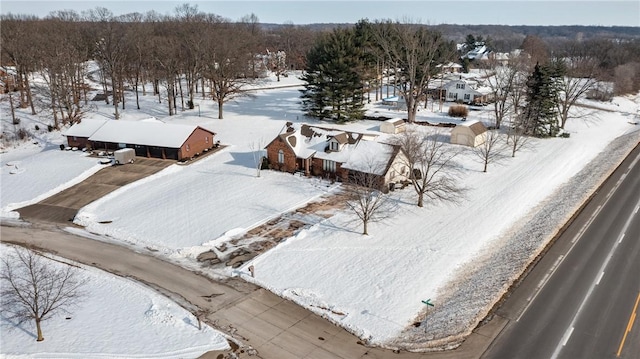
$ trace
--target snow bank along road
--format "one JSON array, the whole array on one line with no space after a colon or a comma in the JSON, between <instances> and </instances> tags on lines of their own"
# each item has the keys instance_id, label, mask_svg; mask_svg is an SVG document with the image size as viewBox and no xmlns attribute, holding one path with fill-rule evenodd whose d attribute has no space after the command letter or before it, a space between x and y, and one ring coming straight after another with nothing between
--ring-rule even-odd
<instances>
[{"instance_id":1,"label":"snow bank along road","mask_svg":"<svg viewBox=\"0 0 640 359\"><path fill-rule=\"evenodd\" d=\"M39 224L23 226L10 226L4 223L0 228L1 241L22 245L33 245L59 256L140 281L168 296L190 311L208 310L207 322L243 343L241 358L258 351L254 358L274 359L301 358L397 358L398 354L388 350L364 347L352 334L303 308L270 292L240 280L230 279L225 282L217 282L203 276L149 255L134 252L123 246L84 238L70 234L52 226ZM476 358L489 344L488 338L496 333L496 326L490 324L483 327L480 332L469 337L462 346L454 351L439 353L402 353L402 358L461 358ZM206 355L202 358L215 358L217 354Z\"/></svg>"}]
</instances>

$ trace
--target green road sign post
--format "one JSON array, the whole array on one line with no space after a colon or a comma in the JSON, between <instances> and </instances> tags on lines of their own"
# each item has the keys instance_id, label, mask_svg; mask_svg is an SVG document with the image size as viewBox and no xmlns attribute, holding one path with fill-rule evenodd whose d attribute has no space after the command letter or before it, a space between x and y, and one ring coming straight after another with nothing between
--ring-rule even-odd
<instances>
[{"instance_id":1,"label":"green road sign post","mask_svg":"<svg viewBox=\"0 0 640 359\"><path fill-rule=\"evenodd\" d=\"M428 299L426 300L422 300L421 302L426 305L428 310L428 307L434 307L434 304L430 302L431 300L432 299ZM424 325L424 332L426 335L427 331L427 316L425 316Z\"/></svg>"},{"instance_id":2,"label":"green road sign post","mask_svg":"<svg viewBox=\"0 0 640 359\"><path fill-rule=\"evenodd\" d=\"M431 301L431 299L427 299L426 301L424 300L420 301L424 304L428 306L434 307L434 304L429 302Z\"/></svg>"}]
</instances>

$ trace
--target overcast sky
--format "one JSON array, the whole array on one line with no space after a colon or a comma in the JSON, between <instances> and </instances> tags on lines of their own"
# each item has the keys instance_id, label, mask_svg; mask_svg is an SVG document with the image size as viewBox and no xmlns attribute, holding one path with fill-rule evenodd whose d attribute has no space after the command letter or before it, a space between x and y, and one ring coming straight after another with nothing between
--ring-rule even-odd
<instances>
[{"instance_id":1,"label":"overcast sky","mask_svg":"<svg viewBox=\"0 0 640 359\"><path fill-rule=\"evenodd\" d=\"M492 1L481 0L415 1L374 0L336 1L308 1L304 0L276 1L179 1L145 0L125 1L119 0L85 1L80 0L62 1L25 0L15 1L0 0L0 13L27 14L44 17L52 11L71 9L80 12L98 7L105 7L117 15L134 12L144 13L150 10L154 10L162 14L173 14L176 6L185 3L196 5L200 11L216 14L232 20L239 20L242 16L254 13L261 23L288 23L299 24L322 23L354 23L361 19L378 20L386 19L416 22L433 25L445 23L452 24L546 25L591 25L614 26L640 26L640 0L610 1L603 0L597 1L540 1L528 0L510 1L506 0Z\"/></svg>"}]
</instances>

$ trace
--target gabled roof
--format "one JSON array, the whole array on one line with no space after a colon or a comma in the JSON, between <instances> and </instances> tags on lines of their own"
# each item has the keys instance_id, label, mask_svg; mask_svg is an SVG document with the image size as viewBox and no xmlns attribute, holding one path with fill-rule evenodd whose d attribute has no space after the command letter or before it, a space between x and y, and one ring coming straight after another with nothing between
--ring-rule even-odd
<instances>
[{"instance_id":1,"label":"gabled roof","mask_svg":"<svg viewBox=\"0 0 640 359\"><path fill-rule=\"evenodd\" d=\"M400 146L387 144L373 141L362 141L352 150L348 160L340 167L364 173L368 173L382 176L386 174L400 149Z\"/></svg>"},{"instance_id":2,"label":"gabled roof","mask_svg":"<svg viewBox=\"0 0 640 359\"><path fill-rule=\"evenodd\" d=\"M88 138L92 141L115 143L122 143L173 148L178 148L182 146L187 139L199 126L192 125L170 124L160 122L109 120ZM214 133L203 128L206 132Z\"/></svg>"},{"instance_id":3,"label":"gabled roof","mask_svg":"<svg viewBox=\"0 0 640 359\"><path fill-rule=\"evenodd\" d=\"M349 159L353 150L360 143L367 141L362 138L374 136L353 132L304 124L300 125L294 124L290 124L283 134L282 132L278 137L289 146L298 158L309 158L311 157L343 163ZM332 139L336 139L339 143L343 145L339 151L326 151L328 143Z\"/></svg>"},{"instance_id":4,"label":"gabled roof","mask_svg":"<svg viewBox=\"0 0 640 359\"><path fill-rule=\"evenodd\" d=\"M83 119L79 122L73 125L63 133L64 136L83 137L87 138L94 134L97 130L105 124L109 120L103 119L94 119L86 118L88 119Z\"/></svg>"},{"instance_id":5,"label":"gabled roof","mask_svg":"<svg viewBox=\"0 0 640 359\"><path fill-rule=\"evenodd\" d=\"M487 129L483 123L477 120L470 120L472 121L467 121L460 124L456 126L466 127L470 129L476 136L481 134L487 131Z\"/></svg>"}]
</instances>

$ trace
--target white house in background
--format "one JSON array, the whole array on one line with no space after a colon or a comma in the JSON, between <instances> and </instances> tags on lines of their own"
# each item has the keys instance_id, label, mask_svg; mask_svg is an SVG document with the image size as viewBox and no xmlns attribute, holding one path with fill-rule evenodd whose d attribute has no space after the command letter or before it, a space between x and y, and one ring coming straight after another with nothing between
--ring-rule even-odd
<instances>
[{"instance_id":1,"label":"white house in background","mask_svg":"<svg viewBox=\"0 0 640 359\"><path fill-rule=\"evenodd\" d=\"M442 74L443 73L458 73L462 72L463 68L463 66L459 64L452 62L450 62L446 64L440 64L436 66Z\"/></svg>"},{"instance_id":2,"label":"white house in background","mask_svg":"<svg viewBox=\"0 0 640 359\"><path fill-rule=\"evenodd\" d=\"M395 118L384 121L380 125L380 132L381 132L389 134L395 134L399 133L404 132L405 128L405 122L403 119L399 118Z\"/></svg>"},{"instance_id":3,"label":"white house in background","mask_svg":"<svg viewBox=\"0 0 640 359\"><path fill-rule=\"evenodd\" d=\"M461 57L462 58L467 58L470 60L484 60L488 59L488 56L491 51L489 49L483 42L477 42L474 48Z\"/></svg>"},{"instance_id":4,"label":"white house in background","mask_svg":"<svg viewBox=\"0 0 640 359\"><path fill-rule=\"evenodd\" d=\"M482 144L486 141L486 135L487 129L483 123L477 120L471 120L460 124L453 128L451 132L451 143L474 147L478 146Z\"/></svg>"},{"instance_id":5,"label":"white house in background","mask_svg":"<svg viewBox=\"0 0 640 359\"><path fill-rule=\"evenodd\" d=\"M485 103L492 100L492 92L490 88L486 87L481 87L476 83L461 78L459 79L453 80L442 86L442 96L445 101L458 102L458 101L469 104Z\"/></svg>"}]
</instances>

